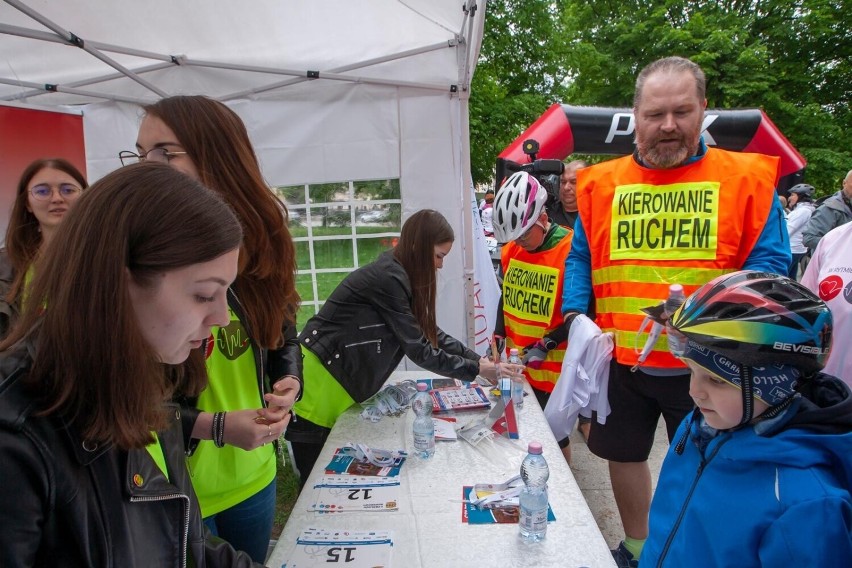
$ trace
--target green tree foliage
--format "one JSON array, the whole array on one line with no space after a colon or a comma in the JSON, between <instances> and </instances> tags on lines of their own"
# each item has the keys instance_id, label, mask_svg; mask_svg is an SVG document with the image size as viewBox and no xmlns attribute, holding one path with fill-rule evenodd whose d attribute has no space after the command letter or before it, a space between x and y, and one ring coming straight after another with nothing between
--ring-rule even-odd
<instances>
[{"instance_id":1,"label":"green tree foliage","mask_svg":"<svg viewBox=\"0 0 852 568\"><path fill-rule=\"evenodd\" d=\"M852 33L846 15L852 12L852 0L657 0L641 3L634 0L565 0L556 4L535 2L558 10L559 20L551 24L554 31L565 35L566 41L541 51L541 57L557 68L552 75L564 77L564 89L540 90L540 85L530 81L523 93L538 95L542 100L561 95L560 102L583 105L631 107L635 76L646 63L668 55L683 55L700 64L708 77L708 108L761 108L809 162L804 180L814 185L820 195L833 192L852 165L852 111L849 104L852 87ZM487 92L480 94L476 75L471 100L472 153L478 151L481 138L478 121L491 119L481 113L483 105L499 103L519 83L504 81L500 71L511 54L501 43L487 16L482 61L486 63L495 52L503 54L502 67L486 67ZM496 140L494 128L511 129L510 108L506 105L488 110L492 116L507 115L501 123L489 123L488 143L498 147L491 158L492 167L497 154L539 115ZM501 19L512 19L516 35L532 26L523 19L529 11L515 11L513 2L493 2L487 8L498 12ZM473 173L478 182L486 171L481 168Z\"/></svg>"},{"instance_id":2,"label":"green tree foliage","mask_svg":"<svg viewBox=\"0 0 852 568\"><path fill-rule=\"evenodd\" d=\"M568 37L563 28L560 16L565 2L544 2L537 0L496 0L487 4L485 30L480 57L471 88L470 114L472 175L476 183L492 182L497 155L516 137L542 114L552 103L561 101L565 95L564 79Z\"/></svg>"}]
</instances>

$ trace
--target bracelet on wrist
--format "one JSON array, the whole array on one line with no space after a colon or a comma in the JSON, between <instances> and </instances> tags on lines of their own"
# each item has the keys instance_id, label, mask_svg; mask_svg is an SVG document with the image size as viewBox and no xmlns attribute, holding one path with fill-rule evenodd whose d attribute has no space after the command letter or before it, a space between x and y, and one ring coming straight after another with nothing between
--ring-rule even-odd
<instances>
[{"instance_id":1,"label":"bracelet on wrist","mask_svg":"<svg viewBox=\"0 0 852 568\"><path fill-rule=\"evenodd\" d=\"M224 447L224 425L226 412L214 412L212 427L212 440L215 446L219 448Z\"/></svg>"}]
</instances>

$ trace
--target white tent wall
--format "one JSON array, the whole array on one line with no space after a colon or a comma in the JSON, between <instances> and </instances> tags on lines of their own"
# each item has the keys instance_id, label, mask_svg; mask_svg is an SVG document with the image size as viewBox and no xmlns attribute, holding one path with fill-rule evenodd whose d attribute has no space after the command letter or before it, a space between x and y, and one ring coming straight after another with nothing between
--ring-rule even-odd
<instances>
[{"instance_id":1,"label":"white tent wall","mask_svg":"<svg viewBox=\"0 0 852 568\"><path fill-rule=\"evenodd\" d=\"M403 219L421 208L434 208L446 216L456 233L456 243L439 274L438 323L445 331L470 344L472 307L469 277L472 271L467 90L481 42L485 3L460 0L334 0L327 2L258 0L249 5L223 0L185 0L179 3L151 0L147 3L102 0L30 1L22 3L84 39L158 53L179 55L190 61L223 61L228 65L260 66L262 72L177 64L141 75L166 94L204 94L223 100L245 121L268 182L274 186L359 180L400 179ZM0 99L43 105L82 105L89 175L92 182L120 165L116 153L133 148L142 110L137 102L154 102L160 96L126 76L74 87L92 77L108 77L116 72L80 49L9 35L0 35ZM0 32L3 26L47 30L17 9L0 3ZM109 56L130 69L143 69L156 61L110 51ZM57 93L37 93L32 86L48 83L60 85ZM76 88L118 98L105 101L75 92ZM319 71L319 80L294 76L309 69ZM295 70L292 74L275 74L274 70ZM10 86L10 76L20 83ZM73 86L63 93L63 83ZM465 14L473 14L472 26Z\"/></svg>"}]
</instances>

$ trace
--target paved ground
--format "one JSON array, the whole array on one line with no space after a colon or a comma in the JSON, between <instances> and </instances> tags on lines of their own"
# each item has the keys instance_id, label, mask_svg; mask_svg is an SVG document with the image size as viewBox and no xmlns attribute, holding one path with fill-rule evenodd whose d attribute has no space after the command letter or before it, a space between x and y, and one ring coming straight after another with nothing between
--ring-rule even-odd
<instances>
[{"instance_id":1,"label":"paved ground","mask_svg":"<svg viewBox=\"0 0 852 568\"><path fill-rule=\"evenodd\" d=\"M588 449L582 436L575 430L571 437L572 455L572 472L596 520L605 539L611 548L615 548L623 537L623 530L612 493L609 478L607 462L593 455ZM653 484L655 488L662 461L668 448L668 442L663 421L661 420L657 430L657 435L649 462L651 467Z\"/></svg>"}]
</instances>

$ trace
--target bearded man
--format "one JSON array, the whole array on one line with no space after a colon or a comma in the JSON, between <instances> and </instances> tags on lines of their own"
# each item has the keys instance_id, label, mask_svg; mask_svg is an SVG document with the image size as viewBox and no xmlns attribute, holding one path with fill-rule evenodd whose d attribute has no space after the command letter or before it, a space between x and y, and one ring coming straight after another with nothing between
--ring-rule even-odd
<instances>
[{"instance_id":1,"label":"bearded man","mask_svg":"<svg viewBox=\"0 0 852 568\"><path fill-rule=\"evenodd\" d=\"M588 442L590 451L608 461L613 492L626 535L613 554L618 566L637 566L648 531L648 516L652 492L651 474L647 462L661 414L665 420L670 443L680 422L695 405L689 393L689 369L668 351L665 333L657 340L640 365L638 354L649 340L649 329L642 330L644 314L640 309L666 300L670 284L681 284L687 296L720 274L746 269L784 274L792 259L782 209L774 191L778 176L778 158L761 155L731 152L707 147L701 135L704 118L706 79L699 65L680 57L667 57L647 65L637 77L634 95L635 154L578 170L577 199L579 212L572 247L565 264L562 313L569 328L577 314L586 312L593 294L598 327L614 334L614 351L607 392L611 412L602 424L594 416Z\"/></svg>"}]
</instances>

